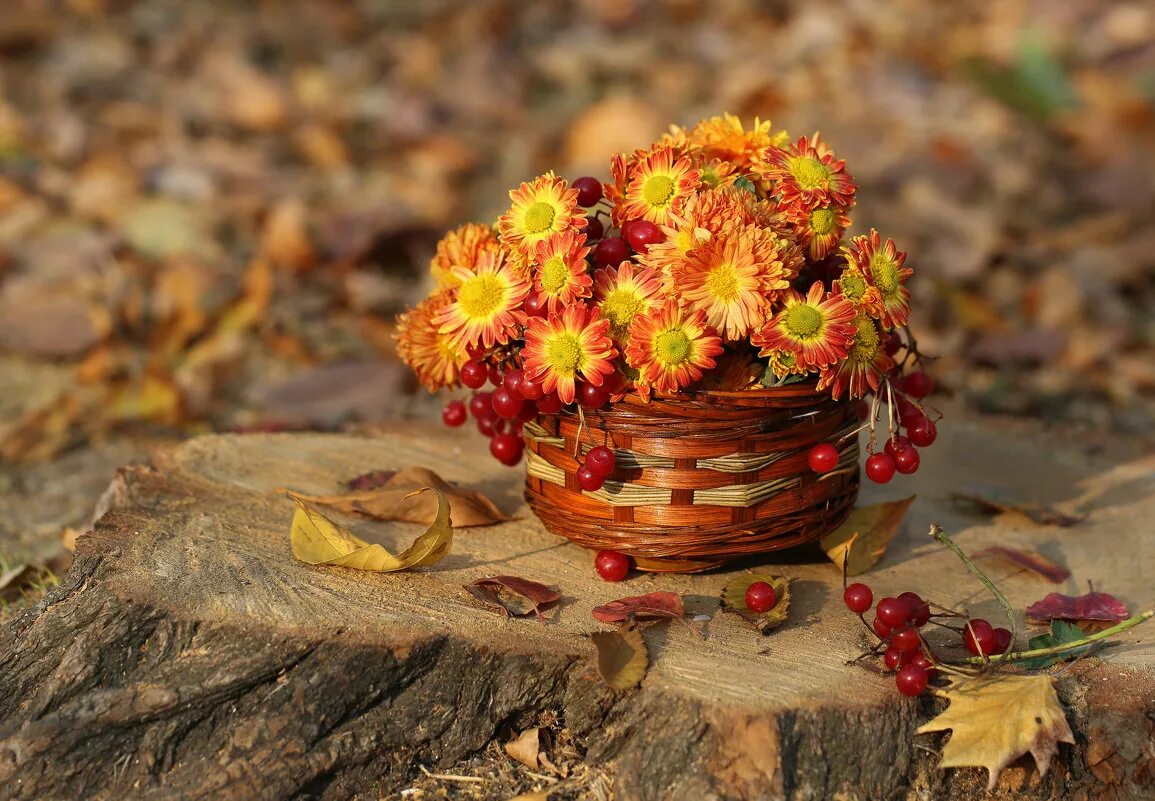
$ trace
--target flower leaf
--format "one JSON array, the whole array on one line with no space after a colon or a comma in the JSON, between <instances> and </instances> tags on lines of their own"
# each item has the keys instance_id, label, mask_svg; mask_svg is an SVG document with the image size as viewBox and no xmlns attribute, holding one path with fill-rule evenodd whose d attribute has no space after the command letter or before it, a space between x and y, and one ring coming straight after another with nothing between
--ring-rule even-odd
<instances>
[{"instance_id":1,"label":"flower leaf","mask_svg":"<svg viewBox=\"0 0 1155 801\"><path fill-rule=\"evenodd\" d=\"M1029 650L1055 647L1080 640L1087 636L1085 632L1077 626L1064 620L1056 619L1051 621L1050 632L1030 639L1029 644ZM1019 664L1030 669L1042 669L1080 656L1090 651L1096 644L1092 643L1065 653L1039 656L1022 660Z\"/></svg>"}]
</instances>

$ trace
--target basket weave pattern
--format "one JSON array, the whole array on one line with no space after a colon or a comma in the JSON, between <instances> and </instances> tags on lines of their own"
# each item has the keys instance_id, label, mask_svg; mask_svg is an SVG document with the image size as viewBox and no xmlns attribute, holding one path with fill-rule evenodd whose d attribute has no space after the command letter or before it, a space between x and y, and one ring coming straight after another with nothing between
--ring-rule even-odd
<instances>
[{"instance_id":1,"label":"basket weave pattern","mask_svg":"<svg viewBox=\"0 0 1155 801\"><path fill-rule=\"evenodd\" d=\"M722 561L813 541L840 524L852 508L858 490L858 448L855 436L842 448L838 470L822 478L807 468L807 451L816 443L834 440L859 425L854 405L814 393L812 382L754 391L720 392L644 402L632 395L602 411L544 417L525 427L528 457L526 495L533 510L550 530L586 548L615 550L653 559ZM617 469L600 490L588 494L577 487L576 472L580 464L574 455L604 444L615 451Z\"/></svg>"}]
</instances>

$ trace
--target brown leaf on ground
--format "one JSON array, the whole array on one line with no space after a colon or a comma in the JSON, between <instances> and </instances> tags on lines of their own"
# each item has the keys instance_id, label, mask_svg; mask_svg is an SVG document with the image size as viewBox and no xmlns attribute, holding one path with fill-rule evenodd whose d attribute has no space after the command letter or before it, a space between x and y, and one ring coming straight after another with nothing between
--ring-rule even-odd
<instances>
[{"instance_id":1,"label":"brown leaf on ground","mask_svg":"<svg viewBox=\"0 0 1155 801\"><path fill-rule=\"evenodd\" d=\"M637 686L645 676L649 662L649 654L644 640L635 623L623 623L616 631L592 633L591 637L597 649L597 667L599 674L610 688L621 691Z\"/></svg>"},{"instance_id":2,"label":"brown leaf on ground","mask_svg":"<svg viewBox=\"0 0 1155 801\"><path fill-rule=\"evenodd\" d=\"M974 556L994 555L1000 556L1033 573L1052 583L1060 583L1070 577L1070 571L1035 552L1022 550L1003 546L993 546L977 552Z\"/></svg>"},{"instance_id":3,"label":"brown leaf on ground","mask_svg":"<svg viewBox=\"0 0 1155 801\"><path fill-rule=\"evenodd\" d=\"M509 616L524 616L532 613L545 623L541 610L554 604L561 599L556 588L534 581L514 576L494 576L477 580L463 586L473 597L489 608Z\"/></svg>"},{"instance_id":4,"label":"brown leaf on ground","mask_svg":"<svg viewBox=\"0 0 1155 801\"><path fill-rule=\"evenodd\" d=\"M1107 593L1092 591L1079 596L1070 596L1052 592L1026 609L1026 616L1033 621L1044 622L1054 619L1118 622L1129 618L1129 612L1125 604Z\"/></svg>"},{"instance_id":5,"label":"brown leaf on ground","mask_svg":"<svg viewBox=\"0 0 1155 801\"><path fill-rule=\"evenodd\" d=\"M1013 503L1000 501L976 492L956 492L951 494L951 498L955 501L972 504L986 512L1015 514L1026 518L1039 525L1052 525L1062 527L1073 526L1085 520L1085 515L1077 516L1069 515L1050 507L1032 503Z\"/></svg>"},{"instance_id":6,"label":"brown leaf on ground","mask_svg":"<svg viewBox=\"0 0 1155 801\"><path fill-rule=\"evenodd\" d=\"M760 633L765 634L786 622L790 603L789 582L788 578L763 574L745 574L733 578L724 588L721 597L723 608L741 616L753 625ZM762 613L753 612L745 604L745 594L750 585L757 582L765 582L772 586L778 599L772 608Z\"/></svg>"},{"instance_id":7,"label":"brown leaf on ground","mask_svg":"<svg viewBox=\"0 0 1155 801\"><path fill-rule=\"evenodd\" d=\"M876 504L855 509L841 526L820 539L819 543L833 563L841 569L845 561L847 575L857 575L864 572L877 563L885 553L886 548L899 529L916 496L911 496L902 500Z\"/></svg>"},{"instance_id":8,"label":"brown leaf on ground","mask_svg":"<svg viewBox=\"0 0 1155 801\"><path fill-rule=\"evenodd\" d=\"M398 471L374 471L352 479L348 484L367 488L338 495L306 495L290 492L293 497L349 514L358 513L381 520L394 520L428 524L435 516L437 511L435 497L419 498L412 503L401 503L413 490L423 487L432 487L445 496L450 505L453 524L456 528L488 525L509 519L487 498L475 490L463 489L447 482L434 472L424 467L408 467Z\"/></svg>"},{"instance_id":9,"label":"brown leaf on ground","mask_svg":"<svg viewBox=\"0 0 1155 801\"><path fill-rule=\"evenodd\" d=\"M952 733L943 750L942 767L985 767L989 772L988 789L993 790L1001 770L1023 754L1032 753L1041 774L1045 775L1057 750L1058 742L1074 744L1074 738L1050 676L1001 675L987 678L955 680L941 695L951 702L946 711L918 729L919 734L950 729Z\"/></svg>"},{"instance_id":10,"label":"brown leaf on ground","mask_svg":"<svg viewBox=\"0 0 1155 801\"><path fill-rule=\"evenodd\" d=\"M537 770L539 766L539 755L541 747L540 727L535 727L523 731L518 737L504 745L504 749L507 755L524 765L533 770Z\"/></svg>"},{"instance_id":11,"label":"brown leaf on ground","mask_svg":"<svg viewBox=\"0 0 1155 801\"><path fill-rule=\"evenodd\" d=\"M659 591L640 596L625 597L594 608L591 613L595 620L606 623L617 623L632 619L654 618L659 619L682 619L684 615L684 605L681 597L676 593L665 591Z\"/></svg>"}]
</instances>

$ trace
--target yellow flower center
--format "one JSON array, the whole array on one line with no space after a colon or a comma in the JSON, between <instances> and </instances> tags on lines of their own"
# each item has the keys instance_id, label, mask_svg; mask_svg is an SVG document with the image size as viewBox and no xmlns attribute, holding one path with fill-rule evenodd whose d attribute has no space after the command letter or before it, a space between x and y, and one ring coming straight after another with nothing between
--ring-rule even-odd
<instances>
[{"instance_id":1,"label":"yellow flower center","mask_svg":"<svg viewBox=\"0 0 1155 801\"><path fill-rule=\"evenodd\" d=\"M692 229L687 228L678 232L675 239L675 244L679 251L685 253L694 248L697 244L697 239Z\"/></svg>"},{"instance_id":2,"label":"yellow flower center","mask_svg":"<svg viewBox=\"0 0 1155 801\"><path fill-rule=\"evenodd\" d=\"M539 234L551 229L556 215L554 207L549 203L539 200L526 210L524 218L524 225L527 231L532 234Z\"/></svg>"},{"instance_id":3,"label":"yellow flower center","mask_svg":"<svg viewBox=\"0 0 1155 801\"><path fill-rule=\"evenodd\" d=\"M663 208L668 204L674 192L675 186L673 180L667 175L654 175L647 180L643 187L643 197L646 203L652 207Z\"/></svg>"},{"instance_id":4,"label":"yellow flower center","mask_svg":"<svg viewBox=\"0 0 1155 801\"><path fill-rule=\"evenodd\" d=\"M894 262L883 256L875 255L871 260L870 267L875 284L884 295L889 295L895 292L899 286L899 278Z\"/></svg>"},{"instance_id":5,"label":"yellow flower center","mask_svg":"<svg viewBox=\"0 0 1155 801\"><path fill-rule=\"evenodd\" d=\"M829 233L834 229L835 217L833 210L826 208L820 208L811 213L810 218L810 227L813 232L819 235L825 235Z\"/></svg>"},{"instance_id":6,"label":"yellow flower center","mask_svg":"<svg viewBox=\"0 0 1155 801\"><path fill-rule=\"evenodd\" d=\"M847 270L840 275L839 284L843 295L855 303L861 301L867 289L867 286L864 278L861 274Z\"/></svg>"},{"instance_id":7,"label":"yellow flower center","mask_svg":"<svg viewBox=\"0 0 1155 801\"><path fill-rule=\"evenodd\" d=\"M554 373L566 376L573 376L582 364L584 359L584 352L579 338L571 333L560 333L551 338L546 348L546 360Z\"/></svg>"},{"instance_id":8,"label":"yellow flower center","mask_svg":"<svg viewBox=\"0 0 1155 801\"><path fill-rule=\"evenodd\" d=\"M879 351L879 338L876 328L869 318L861 316L856 320L857 330L849 354L851 360L862 363L873 363Z\"/></svg>"},{"instance_id":9,"label":"yellow flower center","mask_svg":"<svg viewBox=\"0 0 1155 801\"><path fill-rule=\"evenodd\" d=\"M790 160L790 172L794 177L801 188L806 189L815 189L825 186L830 177L830 169L815 157L796 157Z\"/></svg>"},{"instance_id":10,"label":"yellow flower center","mask_svg":"<svg viewBox=\"0 0 1155 801\"><path fill-rule=\"evenodd\" d=\"M457 303L464 316L470 319L489 319L502 307L506 293L506 283L494 274L482 274L463 282L458 292Z\"/></svg>"},{"instance_id":11,"label":"yellow flower center","mask_svg":"<svg viewBox=\"0 0 1155 801\"><path fill-rule=\"evenodd\" d=\"M672 329L661 332L654 340L655 356L660 363L667 366L679 366L689 360L691 349L691 341L683 329Z\"/></svg>"},{"instance_id":12,"label":"yellow flower center","mask_svg":"<svg viewBox=\"0 0 1155 801\"><path fill-rule=\"evenodd\" d=\"M641 312L644 306L644 301L640 294L630 289L624 288L617 288L608 293L601 305L601 309L603 316L610 320L611 324L616 331L627 327L637 314Z\"/></svg>"},{"instance_id":13,"label":"yellow flower center","mask_svg":"<svg viewBox=\"0 0 1155 801\"><path fill-rule=\"evenodd\" d=\"M570 272L568 267L560 256L553 256L543 265L540 278L543 290L550 294L557 294L567 285L570 276Z\"/></svg>"},{"instance_id":14,"label":"yellow flower center","mask_svg":"<svg viewBox=\"0 0 1155 801\"><path fill-rule=\"evenodd\" d=\"M821 329L823 321L823 316L821 312L811 305L799 303L788 308L785 313L784 326L790 335L797 339L809 339L815 337Z\"/></svg>"},{"instance_id":15,"label":"yellow flower center","mask_svg":"<svg viewBox=\"0 0 1155 801\"><path fill-rule=\"evenodd\" d=\"M706 287L712 296L725 303L731 303L737 300L739 296L739 281L737 271L733 265L727 262L716 267L709 272L706 281Z\"/></svg>"}]
</instances>

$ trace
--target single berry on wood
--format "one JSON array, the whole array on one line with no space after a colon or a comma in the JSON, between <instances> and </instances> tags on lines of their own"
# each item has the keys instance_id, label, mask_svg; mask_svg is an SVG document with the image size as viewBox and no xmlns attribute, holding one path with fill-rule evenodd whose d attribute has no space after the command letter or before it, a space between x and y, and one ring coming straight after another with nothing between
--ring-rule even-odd
<instances>
[{"instance_id":1,"label":"single berry on wood","mask_svg":"<svg viewBox=\"0 0 1155 801\"><path fill-rule=\"evenodd\" d=\"M757 613L764 613L774 607L778 599L774 589L768 582L758 581L749 585L745 593L745 604L750 611Z\"/></svg>"},{"instance_id":2,"label":"single berry on wood","mask_svg":"<svg viewBox=\"0 0 1155 801\"><path fill-rule=\"evenodd\" d=\"M471 389L477 389L484 385L488 378L488 372L486 366L481 362L477 360L468 360L462 366L460 376L463 385Z\"/></svg>"},{"instance_id":3,"label":"single berry on wood","mask_svg":"<svg viewBox=\"0 0 1155 801\"><path fill-rule=\"evenodd\" d=\"M464 424L469 416L464 403L460 400L452 400L444 408L442 414L442 419L445 425L452 427L458 427Z\"/></svg>"},{"instance_id":4,"label":"single berry on wood","mask_svg":"<svg viewBox=\"0 0 1155 801\"><path fill-rule=\"evenodd\" d=\"M602 267L611 266L616 267L622 262L629 258L629 248L625 241L619 237L608 237L601 240L595 248L593 254L595 263Z\"/></svg>"},{"instance_id":5,"label":"single berry on wood","mask_svg":"<svg viewBox=\"0 0 1155 801\"><path fill-rule=\"evenodd\" d=\"M876 613L878 619L892 629L906 624L908 613L908 608L905 602L893 597L885 597L878 602Z\"/></svg>"},{"instance_id":6,"label":"single berry on wood","mask_svg":"<svg viewBox=\"0 0 1155 801\"><path fill-rule=\"evenodd\" d=\"M812 471L819 474L825 474L836 468L840 457L837 450L831 443L819 443L811 448L807 454L808 464Z\"/></svg>"},{"instance_id":7,"label":"single berry on wood","mask_svg":"<svg viewBox=\"0 0 1155 801\"><path fill-rule=\"evenodd\" d=\"M996 641L995 631L989 622L983 619L974 619L964 628L963 635L964 645L967 651L974 655L991 655L995 653Z\"/></svg>"},{"instance_id":8,"label":"single berry on wood","mask_svg":"<svg viewBox=\"0 0 1155 801\"><path fill-rule=\"evenodd\" d=\"M923 398L930 394L933 390L933 381L929 375L922 371L917 371L907 375L903 381L903 388L906 393L912 397L919 399Z\"/></svg>"},{"instance_id":9,"label":"single berry on wood","mask_svg":"<svg viewBox=\"0 0 1155 801\"><path fill-rule=\"evenodd\" d=\"M894 457L896 452L911 445L911 441L907 437L897 434L887 439L884 451Z\"/></svg>"},{"instance_id":10,"label":"single berry on wood","mask_svg":"<svg viewBox=\"0 0 1155 801\"><path fill-rule=\"evenodd\" d=\"M884 452L872 454L866 461L865 470L869 479L878 484L884 484L889 482L895 474L896 466L894 458Z\"/></svg>"},{"instance_id":11,"label":"single berry on wood","mask_svg":"<svg viewBox=\"0 0 1155 801\"><path fill-rule=\"evenodd\" d=\"M644 254L648 249L650 245L660 242L664 239L664 235L659 227L653 222L646 220L639 220L632 224L626 237L628 243L635 252Z\"/></svg>"},{"instance_id":12,"label":"single berry on wood","mask_svg":"<svg viewBox=\"0 0 1155 801\"><path fill-rule=\"evenodd\" d=\"M935 423L924 417L906 430L907 434L911 442L918 447L928 447L933 444L937 437L937 431Z\"/></svg>"},{"instance_id":13,"label":"single berry on wood","mask_svg":"<svg viewBox=\"0 0 1155 801\"><path fill-rule=\"evenodd\" d=\"M896 676L896 686L901 694L913 697L921 695L926 689L929 677L925 668L912 663L900 668Z\"/></svg>"},{"instance_id":14,"label":"single berry on wood","mask_svg":"<svg viewBox=\"0 0 1155 801\"><path fill-rule=\"evenodd\" d=\"M577 399L580 405L589 409L598 409L605 405L609 400L609 394L602 386L595 386L587 382L581 382L577 389Z\"/></svg>"},{"instance_id":15,"label":"single berry on wood","mask_svg":"<svg viewBox=\"0 0 1155 801\"><path fill-rule=\"evenodd\" d=\"M613 582L621 581L627 576L632 565L632 560L629 556L615 551L604 550L598 552L595 558L595 569L603 580Z\"/></svg>"},{"instance_id":16,"label":"single berry on wood","mask_svg":"<svg viewBox=\"0 0 1155 801\"><path fill-rule=\"evenodd\" d=\"M604 446L596 446L588 451L585 456L585 464L594 474L605 478L612 474L616 465L616 459L612 450Z\"/></svg>"},{"instance_id":17,"label":"single berry on wood","mask_svg":"<svg viewBox=\"0 0 1155 801\"><path fill-rule=\"evenodd\" d=\"M470 411L475 419L479 419L492 413L491 399L493 394L489 392L478 392L471 397L469 405Z\"/></svg>"},{"instance_id":18,"label":"single berry on wood","mask_svg":"<svg viewBox=\"0 0 1155 801\"><path fill-rule=\"evenodd\" d=\"M899 594L898 599L907 605L908 613L907 622L916 627L921 627L929 621L930 615L930 609L929 604L916 593L909 591Z\"/></svg>"},{"instance_id":19,"label":"single berry on wood","mask_svg":"<svg viewBox=\"0 0 1155 801\"><path fill-rule=\"evenodd\" d=\"M528 296L524 302L524 310L529 317L547 317L548 313L548 308L547 301L543 293L533 293Z\"/></svg>"},{"instance_id":20,"label":"single berry on wood","mask_svg":"<svg viewBox=\"0 0 1155 801\"><path fill-rule=\"evenodd\" d=\"M540 413L545 414L556 414L561 411L564 405L556 393L550 393L544 395L535 402Z\"/></svg>"},{"instance_id":21,"label":"single berry on wood","mask_svg":"<svg viewBox=\"0 0 1155 801\"><path fill-rule=\"evenodd\" d=\"M599 490L604 485L605 477L594 474L587 465L581 465L576 472L576 477L578 485L583 491L592 492Z\"/></svg>"},{"instance_id":22,"label":"single berry on wood","mask_svg":"<svg viewBox=\"0 0 1155 801\"><path fill-rule=\"evenodd\" d=\"M892 633L892 627L883 622L876 616L872 623L872 629L878 637L884 640L889 639Z\"/></svg>"},{"instance_id":23,"label":"single berry on wood","mask_svg":"<svg viewBox=\"0 0 1155 801\"><path fill-rule=\"evenodd\" d=\"M1004 653L1010 649L1012 645L1012 634L1010 630L1004 627L994 628L995 641L994 648L994 653L999 654Z\"/></svg>"},{"instance_id":24,"label":"single berry on wood","mask_svg":"<svg viewBox=\"0 0 1155 801\"><path fill-rule=\"evenodd\" d=\"M922 643L917 629L913 628L905 627L894 631L891 638L892 643L892 647L904 652L916 652L921 648Z\"/></svg>"},{"instance_id":25,"label":"single berry on wood","mask_svg":"<svg viewBox=\"0 0 1155 801\"><path fill-rule=\"evenodd\" d=\"M491 453L498 461L511 466L519 461L521 456L522 440L511 432L497 434L491 438L489 447Z\"/></svg>"},{"instance_id":26,"label":"single berry on wood","mask_svg":"<svg viewBox=\"0 0 1155 801\"><path fill-rule=\"evenodd\" d=\"M586 217L587 221L585 232L587 238L587 242L593 243L601 239L604 235L604 225L598 217L591 215Z\"/></svg>"},{"instance_id":27,"label":"single berry on wood","mask_svg":"<svg viewBox=\"0 0 1155 801\"><path fill-rule=\"evenodd\" d=\"M869 586L862 583L853 583L846 587L844 594L844 602L849 609L857 614L863 614L870 609L873 602L873 593Z\"/></svg>"},{"instance_id":28,"label":"single berry on wood","mask_svg":"<svg viewBox=\"0 0 1155 801\"><path fill-rule=\"evenodd\" d=\"M603 197L603 190L601 182L597 178L590 176L584 176L575 179L571 185L577 192L577 204L586 208L592 207Z\"/></svg>"},{"instance_id":29,"label":"single berry on wood","mask_svg":"<svg viewBox=\"0 0 1155 801\"><path fill-rule=\"evenodd\" d=\"M902 474L912 474L916 472L920 465L920 456L918 450L912 445L908 446L895 452L892 457L897 471Z\"/></svg>"}]
</instances>

